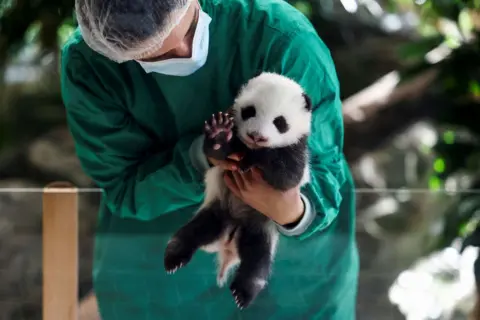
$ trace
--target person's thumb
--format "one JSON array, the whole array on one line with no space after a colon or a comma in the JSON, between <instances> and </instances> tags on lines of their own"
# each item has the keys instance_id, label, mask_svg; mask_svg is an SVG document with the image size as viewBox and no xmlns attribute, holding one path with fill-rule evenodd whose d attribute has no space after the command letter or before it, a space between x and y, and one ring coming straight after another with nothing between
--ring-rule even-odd
<instances>
[{"instance_id":1,"label":"person's thumb","mask_svg":"<svg viewBox=\"0 0 480 320\"><path fill-rule=\"evenodd\" d=\"M242 158L242 157L239 153L235 153L233 154L228 156L229 159L236 161L240 161Z\"/></svg>"}]
</instances>

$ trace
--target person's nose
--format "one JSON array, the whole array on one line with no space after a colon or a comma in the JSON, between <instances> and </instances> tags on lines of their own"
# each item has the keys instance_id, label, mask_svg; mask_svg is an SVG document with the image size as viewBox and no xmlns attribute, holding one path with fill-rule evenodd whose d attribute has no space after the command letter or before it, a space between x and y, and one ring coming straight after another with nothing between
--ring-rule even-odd
<instances>
[{"instance_id":1,"label":"person's nose","mask_svg":"<svg viewBox=\"0 0 480 320\"><path fill-rule=\"evenodd\" d=\"M187 39L184 39L174 50L173 52L172 52L175 57L182 58L190 58L192 54L192 49L191 42L188 42Z\"/></svg>"}]
</instances>

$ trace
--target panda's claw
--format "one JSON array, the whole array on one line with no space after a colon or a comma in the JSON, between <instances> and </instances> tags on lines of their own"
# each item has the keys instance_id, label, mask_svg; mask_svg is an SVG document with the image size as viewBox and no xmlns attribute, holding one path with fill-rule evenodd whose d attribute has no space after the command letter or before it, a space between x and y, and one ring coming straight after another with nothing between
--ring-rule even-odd
<instances>
[{"instance_id":1,"label":"panda's claw","mask_svg":"<svg viewBox=\"0 0 480 320\"><path fill-rule=\"evenodd\" d=\"M218 116L218 124L221 125L224 123L224 117L222 113L223 112L219 112L217 116Z\"/></svg>"},{"instance_id":2,"label":"panda's claw","mask_svg":"<svg viewBox=\"0 0 480 320\"><path fill-rule=\"evenodd\" d=\"M212 129L209 125L207 121L205 121L204 129L206 131L204 132L211 133Z\"/></svg>"},{"instance_id":3,"label":"panda's claw","mask_svg":"<svg viewBox=\"0 0 480 320\"><path fill-rule=\"evenodd\" d=\"M233 297L239 309L243 309L248 307L255 299L258 294L262 289L256 286L254 282L249 279L245 279L237 278L232 283L230 286L230 290Z\"/></svg>"},{"instance_id":4,"label":"panda's claw","mask_svg":"<svg viewBox=\"0 0 480 320\"><path fill-rule=\"evenodd\" d=\"M168 274L173 274L179 269L185 266L191 259L193 255L193 250L187 246L185 246L182 242L177 239L168 242L164 257L164 268Z\"/></svg>"}]
</instances>

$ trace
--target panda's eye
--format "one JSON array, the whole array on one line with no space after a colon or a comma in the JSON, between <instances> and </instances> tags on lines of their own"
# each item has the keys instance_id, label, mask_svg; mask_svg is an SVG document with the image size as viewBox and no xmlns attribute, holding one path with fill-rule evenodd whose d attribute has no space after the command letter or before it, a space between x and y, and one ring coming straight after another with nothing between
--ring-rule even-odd
<instances>
[{"instance_id":1,"label":"panda's eye","mask_svg":"<svg viewBox=\"0 0 480 320\"><path fill-rule=\"evenodd\" d=\"M242 108L241 113L242 120L245 121L256 116L256 110L254 106L248 106L244 108Z\"/></svg>"},{"instance_id":2,"label":"panda's eye","mask_svg":"<svg viewBox=\"0 0 480 320\"><path fill-rule=\"evenodd\" d=\"M273 123L279 132L280 133L285 133L290 129L286 120L283 116L279 116L274 119Z\"/></svg>"}]
</instances>

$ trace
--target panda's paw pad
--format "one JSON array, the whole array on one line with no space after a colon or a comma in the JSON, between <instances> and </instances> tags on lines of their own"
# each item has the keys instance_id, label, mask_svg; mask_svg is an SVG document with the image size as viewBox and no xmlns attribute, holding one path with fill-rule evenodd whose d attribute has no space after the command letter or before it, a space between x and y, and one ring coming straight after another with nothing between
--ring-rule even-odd
<instances>
[{"instance_id":1,"label":"panda's paw pad","mask_svg":"<svg viewBox=\"0 0 480 320\"><path fill-rule=\"evenodd\" d=\"M228 142L232 139L233 135L232 129L234 125L233 119L228 114L221 112L216 113L218 114L214 114L210 120L205 122L204 131L207 137L211 139L215 140L214 149L217 150L221 148L222 143Z\"/></svg>"}]
</instances>

